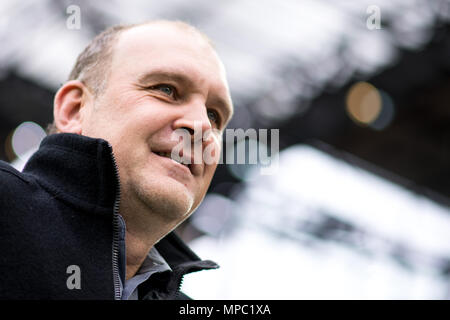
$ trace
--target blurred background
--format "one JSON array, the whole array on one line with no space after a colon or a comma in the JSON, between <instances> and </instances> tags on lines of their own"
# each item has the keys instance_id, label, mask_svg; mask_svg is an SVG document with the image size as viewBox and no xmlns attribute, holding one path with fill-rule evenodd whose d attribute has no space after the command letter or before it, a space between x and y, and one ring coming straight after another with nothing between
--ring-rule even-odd
<instances>
[{"instance_id":1,"label":"blurred background","mask_svg":"<svg viewBox=\"0 0 450 320\"><path fill-rule=\"evenodd\" d=\"M220 165L203 205L177 231L202 258L214 260L221 265L220 269L186 276L182 289L194 299L450 299L450 2L446 0L355 0L215 1L197 0L135 1L21 1L3 0L0 4L0 159L12 163L19 169L45 136L44 128L52 121L53 95L67 77L79 53L97 33L116 23L134 23L157 18L182 20L192 24L211 37L226 67L235 107L235 116L228 128L279 129L278 170L271 174L260 174L259 165ZM224 150L234 149L243 144L252 149L249 139L224 141Z\"/></svg>"}]
</instances>

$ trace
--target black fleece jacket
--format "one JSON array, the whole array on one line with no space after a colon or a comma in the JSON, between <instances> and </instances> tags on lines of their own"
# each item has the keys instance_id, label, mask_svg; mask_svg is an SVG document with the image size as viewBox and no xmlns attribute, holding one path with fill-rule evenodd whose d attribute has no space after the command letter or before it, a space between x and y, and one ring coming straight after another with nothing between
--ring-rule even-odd
<instances>
[{"instance_id":1,"label":"black fleece jacket","mask_svg":"<svg viewBox=\"0 0 450 320\"><path fill-rule=\"evenodd\" d=\"M118 238L121 231L118 223L120 192L117 170L111 146L105 140L64 133L49 136L43 140L38 151L30 158L22 173L0 160L0 299L120 299L119 288ZM140 299L180 299L188 297L179 291L183 275L191 272L219 267L213 262L200 260L173 232L156 244L156 248L169 264L172 270L153 275L145 282L139 286L138 293ZM66 269L72 265L78 266L80 271L80 289L68 287L67 280L73 274Z\"/></svg>"}]
</instances>

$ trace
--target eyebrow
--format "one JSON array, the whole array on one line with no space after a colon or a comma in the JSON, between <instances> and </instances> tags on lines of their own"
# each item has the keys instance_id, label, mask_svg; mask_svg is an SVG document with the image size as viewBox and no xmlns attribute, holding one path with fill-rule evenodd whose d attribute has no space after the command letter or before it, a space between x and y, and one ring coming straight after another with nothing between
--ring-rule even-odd
<instances>
[{"instance_id":1,"label":"eyebrow","mask_svg":"<svg viewBox=\"0 0 450 320\"><path fill-rule=\"evenodd\" d=\"M142 75L138 78L138 82L140 85L144 85L148 83L148 82L157 81L173 81L181 83L185 85L188 84L192 83L192 82L189 77L185 75L175 71L165 70L153 70L153 71L146 73Z\"/></svg>"},{"instance_id":2,"label":"eyebrow","mask_svg":"<svg viewBox=\"0 0 450 320\"><path fill-rule=\"evenodd\" d=\"M193 82L190 77L179 72L174 70L160 69L156 69L141 75L138 79L138 84L142 86L146 85L150 82L160 81L175 82L182 84L184 86L192 86ZM215 96L210 99L210 104L216 106L223 111L225 118L224 124L228 123L232 116L234 112L233 111L232 102L219 96Z\"/></svg>"}]
</instances>

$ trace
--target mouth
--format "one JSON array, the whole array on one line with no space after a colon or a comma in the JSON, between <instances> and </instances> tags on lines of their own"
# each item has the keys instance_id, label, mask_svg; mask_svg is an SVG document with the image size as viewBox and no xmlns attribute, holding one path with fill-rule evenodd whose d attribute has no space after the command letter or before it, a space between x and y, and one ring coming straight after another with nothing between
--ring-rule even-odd
<instances>
[{"instance_id":1,"label":"mouth","mask_svg":"<svg viewBox=\"0 0 450 320\"><path fill-rule=\"evenodd\" d=\"M184 159L177 160L179 159L173 159L171 156L171 152L157 152L155 151L154 153L159 156L162 157L167 158L171 160L175 163L181 165L185 167L193 174L192 168L191 164L187 163L183 163L182 160Z\"/></svg>"}]
</instances>

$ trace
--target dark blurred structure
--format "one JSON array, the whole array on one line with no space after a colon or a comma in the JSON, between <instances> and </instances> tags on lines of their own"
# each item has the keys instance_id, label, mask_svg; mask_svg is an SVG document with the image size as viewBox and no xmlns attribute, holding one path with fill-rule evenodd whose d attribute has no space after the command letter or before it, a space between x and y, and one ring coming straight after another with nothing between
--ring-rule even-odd
<instances>
[{"instance_id":1,"label":"dark blurred structure","mask_svg":"<svg viewBox=\"0 0 450 320\"><path fill-rule=\"evenodd\" d=\"M445 205L449 206L450 186L450 35L449 24L436 26L433 37L429 44L419 51L403 51L399 60L395 65L369 78L355 79L336 92L326 92L314 100L308 112L283 124L282 130L283 142L288 145L298 143L299 135L305 140L318 139L368 162L365 168L383 176L412 190L425 195ZM357 79L367 81L388 93L395 107L395 113L389 125L380 130L355 124L345 113L345 99L349 89ZM347 157L348 162L352 159Z\"/></svg>"},{"instance_id":2,"label":"dark blurred structure","mask_svg":"<svg viewBox=\"0 0 450 320\"><path fill-rule=\"evenodd\" d=\"M29 80L21 78L11 70L4 78L0 80L0 141L2 141L2 148L0 148L0 159L9 162L15 159L15 155L12 150L11 141L12 133L16 127L25 121L32 121L38 124L44 128L53 120L53 113L52 108L54 91L43 87Z\"/></svg>"}]
</instances>

